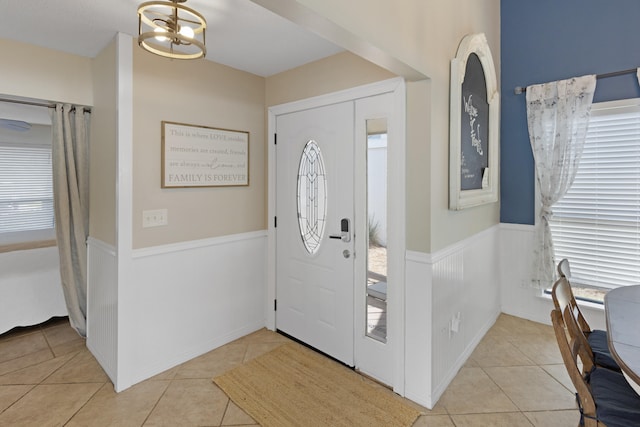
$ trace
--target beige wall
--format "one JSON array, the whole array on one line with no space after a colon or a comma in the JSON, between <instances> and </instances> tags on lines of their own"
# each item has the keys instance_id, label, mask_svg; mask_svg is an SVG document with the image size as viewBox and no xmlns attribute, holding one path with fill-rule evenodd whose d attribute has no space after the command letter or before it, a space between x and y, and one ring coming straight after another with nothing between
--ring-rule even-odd
<instances>
[{"instance_id":1,"label":"beige wall","mask_svg":"<svg viewBox=\"0 0 640 427\"><path fill-rule=\"evenodd\" d=\"M388 79L397 76L359 57L348 52L344 52L266 78L266 103L267 107L351 88L356 86Z\"/></svg>"},{"instance_id":2,"label":"beige wall","mask_svg":"<svg viewBox=\"0 0 640 427\"><path fill-rule=\"evenodd\" d=\"M116 44L114 39L92 62L94 101L91 119L90 154L90 236L112 245L116 246L116 192L117 152L117 121L116 117L117 105L117 75Z\"/></svg>"},{"instance_id":3,"label":"beige wall","mask_svg":"<svg viewBox=\"0 0 640 427\"><path fill-rule=\"evenodd\" d=\"M0 38L0 50L2 58L0 62L0 94L30 98L49 101L64 102L89 106L93 105L91 65L91 59Z\"/></svg>"},{"instance_id":4,"label":"beige wall","mask_svg":"<svg viewBox=\"0 0 640 427\"><path fill-rule=\"evenodd\" d=\"M174 61L149 54L134 46L133 57L133 248L139 248L266 229L265 197L266 191L264 162L265 152L264 120L265 90L264 78L208 61ZM249 163L250 186L244 187L180 188L161 189L161 124L162 120L188 124L250 132ZM168 226L142 228L142 211L152 209L168 209Z\"/></svg>"},{"instance_id":5,"label":"beige wall","mask_svg":"<svg viewBox=\"0 0 640 427\"><path fill-rule=\"evenodd\" d=\"M422 0L408 0L401 2L391 2L380 0L280 0L279 4L290 2L303 6L346 30L349 34L399 60L427 76L429 80L408 86L408 112L407 169L410 180L407 193L408 207L408 249L425 252L434 252L499 223L499 203L454 212L448 210L449 118L449 84L450 62L455 56L459 42L467 34L483 32L487 37L498 73L500 69L500 0L457 0L430 2ZM300 23L313 26L312 20ZM421 101L420 96L426 96L426 103Z\"/></svg>"},{"instance_id":6,"label":"beige wall","mask_svg":"<svg viewBox=\"0 0 640 427\"><path fill-rule=\"evenodd\" d=\"M349 53L340 54L266 79L206 61L169 61L147 54L136 47L134 53L133 247L141 247L218 236L266 228L264 107L313 96L392 77L390 73ZM499 74L500 30L499 0L456 0L433 2L418 0L391 2L379 0L290 0L310 9L358 38L426 75L428 80L408 84L407 124L407 222L408 250L434 252L499 223L499 203L454 212L448 210L449 116L449 81L450 63L464 35L477 32L486 33ZM160 124L161 120L250 131L250 186L234 188L160 189ZM33 46L0 40L0 49L7 60L0 62L0 93L93 105L91 60ZM142 229L141 219L143 209L168 209L169 226ZM110 223L96 231L105 240L114 226ZM93 122L103 120L94 113ZM103 91L96 83L96 95ZM175 76L187 77L178 81ZM111 206L99 208L108 211Z\"/></svg>"},{"instance_id":7,"label":"beige wall","mask_svg":"<svg viewBox=\"0 0 640 427\"><path fill-rule=\"evenodd\" d=\"M428 252L431 233L431 205L432 183L430 167L424 166L431 164L431 153L429 149L428 138L431 125L430 104L430 95L431 81L427 80L407 83L406 134L407 147L406 176L406 218L407 224L406 245L409 250Z\"/></svg>"}]
</instances>

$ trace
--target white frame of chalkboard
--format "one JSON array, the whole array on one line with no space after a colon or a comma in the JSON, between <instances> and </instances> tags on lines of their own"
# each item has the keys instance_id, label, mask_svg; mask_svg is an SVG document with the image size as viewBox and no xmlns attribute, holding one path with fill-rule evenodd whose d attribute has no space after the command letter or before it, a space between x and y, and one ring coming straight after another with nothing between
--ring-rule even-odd
<instances>
[{"instance_id":1,"label":"white frame of chalkboard","mask_svg":"<svg viewBox=\"0 0 640 427\"><path fill-rule=\"evenodd\" d=\"M467 35L463 38L459 46L455 57L451 62L450 99L450 133L449 210L458 210L489 203L494 203L498 201L499 168L499 94L494 63L485 35L481 33ZM483 177L484 183L481 189L461 190L461 130L462 86L465 76L468 57L473 53L477 55L483 68L486 83L487 99L489 106L488 153L488 176Z\"/></svg>"}]
</instances>

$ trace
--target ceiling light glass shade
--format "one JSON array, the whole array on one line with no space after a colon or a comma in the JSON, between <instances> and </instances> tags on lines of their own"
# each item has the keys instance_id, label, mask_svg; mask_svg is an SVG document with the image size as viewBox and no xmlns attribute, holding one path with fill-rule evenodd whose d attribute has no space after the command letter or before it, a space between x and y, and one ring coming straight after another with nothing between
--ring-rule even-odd
<instances>
[{"instance_id":1,"label":"ceiling light glass shade","mask_svg":"<svg viewBox=\"0 0 640 427\"><path fill-rule=\"evenodd\" d=\"M138 7L139 29L138 45L150 52L164 57L176 59L197 59L206 56L205 36L206 30L206 21L202 15L196 11L181 4L187 0L174 0L170 1L151 1L143 3Z\"/></svg>"}]
</instances>

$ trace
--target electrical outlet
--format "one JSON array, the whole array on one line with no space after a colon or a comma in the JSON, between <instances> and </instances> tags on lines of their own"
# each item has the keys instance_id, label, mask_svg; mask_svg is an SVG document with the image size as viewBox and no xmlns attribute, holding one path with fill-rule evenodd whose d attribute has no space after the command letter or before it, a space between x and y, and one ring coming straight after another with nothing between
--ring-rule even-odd
<instances>
[{"instance_id":1,"label":"electrical outlet","mask_svg":"<svg viewBox=\"0 0 640 427\"><path fill-rule=\"evenodd\" d=\"M167 209L158 209L156 210L147 210L143 211L143 228L160 226L168 224L168 214Z\"/></svg>"},{"instance_id":2,"label":"electrical outlet","mask_svg":"<svg viewBox=\"0 0 640 427\"><path fill-rule=\"evenodd\" d=\"M459 332L460 325L461 319L461 313L457 312L451 320L450 325L450 330L455 333Z\"/></svg>"}]
</instances>

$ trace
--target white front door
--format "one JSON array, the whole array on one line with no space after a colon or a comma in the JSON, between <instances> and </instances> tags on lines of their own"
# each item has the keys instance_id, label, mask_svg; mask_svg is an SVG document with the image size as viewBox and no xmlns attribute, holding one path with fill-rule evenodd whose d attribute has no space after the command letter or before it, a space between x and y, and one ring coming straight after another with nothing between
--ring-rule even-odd
<instances>
[{"instance_id":1,"label":"white front door","mask_svg":"<svg viewBox=\"0 0 640 427\"><path fill-rule=\"evenodd\" d=\"M276 148L276 294L277 301L276 328L351 366L354 366L354 292L355 244L357 237L354 233L354 103L350 101L281 115L276 118L277 143Z\"/></svg>"},{"instance_id":2,"label":"white front door","mask_svg":"<svg viewBox=\"0 0 640 427\"><path fill-rule=\"evenodd\" d=\"M267 325L292 336L392 387L399 394L404 395L404 330L405 192L405 87L401 78L386 81L269 108L269 132L272 136L269 152L269 216L274 219L268 239L269 270ZM383 250L374 243L371 223L385 228L378 242L383 244ZM386 145L386 159L381 162L378 150ZM386 252L388 270L381 263L380 254ZM385 199L386 208L378 206L381 197Z\"/></svg>"}]
</instances>

